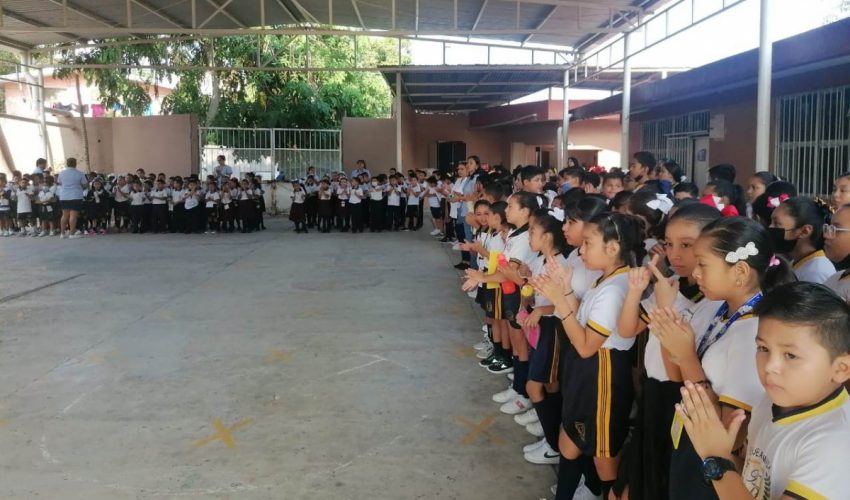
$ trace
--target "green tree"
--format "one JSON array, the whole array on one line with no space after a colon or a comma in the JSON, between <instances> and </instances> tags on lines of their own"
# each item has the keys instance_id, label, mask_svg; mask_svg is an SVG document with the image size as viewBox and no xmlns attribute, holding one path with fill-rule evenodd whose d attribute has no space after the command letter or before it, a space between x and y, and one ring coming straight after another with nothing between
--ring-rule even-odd
<instances>
[{"instance_id":1,"label":"green tree","mask_svg":"<svg viewBox=\"0 0 850 500\"><path fill-rule=\"evenodd\" d=\"M141 115L151 102L139 79L151 85L164 80L177 81L174 91L163 99L163 113L193 113L206 126L323 128L339 126L344 116L373 117L388 115L391 107L390 93L380 74L373 72L349 71L287 71L281 68L303 67L307 63L314 68L350 68L354 66L355 44L352 38L332 36L263 36L220 37L214 40L172 40L154 43L69 51L63 54L64 62L72 64L108 64L166 66L231 67L236 69L219 71L199 70L178 72L170 69L151 71L128 70L80 70L86 81L97 85L105 105L122 104L130 115ZM408 44L403 43L400 55L396 39L363 38L358 40L356 50L358 67L409 63ZM271 71L261 71L238 69L256 66L258 58ZM75 70L64 70L65 75Z\"/></svg>"}]
</instances>

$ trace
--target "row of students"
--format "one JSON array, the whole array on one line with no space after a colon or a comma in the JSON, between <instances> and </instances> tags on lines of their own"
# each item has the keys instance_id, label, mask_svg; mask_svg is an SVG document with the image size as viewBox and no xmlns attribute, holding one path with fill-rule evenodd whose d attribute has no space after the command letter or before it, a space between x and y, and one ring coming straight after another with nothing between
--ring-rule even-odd
<instances>
[{"instance_id":1,"label":"row of students","mask_svg":"<svg viewBox=\"0 0 850 500\"><path fill-rule=\"evenodd\" d=\"M583 477L585 487L608 498L717 498L739 486L759 498L837 498L850 486L836 468L817 469L831 457L780 425L819 430L825 439L840 442L850 434L849 409L842 384L850 378L850 311L838 295L818 284L830 272L812 264L822 257L840 265L850 258L850 242L843 239L850 230L850 208L838 210L824 229L819 205L802 197L778 202L768 225L740 216L721 216L716 203L685 201L676 205L664 194L635 192L616 213L602 195L560 195L547 204L540 192L516 192L505 202L483 196L475 206L476 240L462 247L476 255L477 270L467 270L466 291L477 289L476 299L485 311L490 348L482 342L483 366L493 373L509 373L513 378L510 388L492 396L517 422L542 439L523 450L529 463L559 463L557 498L572 498ZM767 440L769 447L745 447L745 432L735 428L755 407L749 433ZM785 370L811 374L815 384L792 384ZM743 458L746 483L730 481L723 470L741 471ZM826 240L826 255L812 255L823 236ZM792 314L795 302L801 303L807 314ZM834 457L849 457L845 446ZM646 375L633 378L635 365ZM703 430L713 424L716 437ZM724 462L735 454L739 464ZM772 403L775 416L764 415ZM637 418L629 419L634 401ZM692 414L701 403L699 420ZM820 299L799 301L808 294ZM763 328L759 317L771 318Z\"/></svg>"},{"instance_id":2,"label":"row of students","mask_svg":"<svg viewBox=\"0 0 850 500\"><path fill-rule=\"evenodd\" d=\"M220 189L215 181L210 180L203 188L197 178L191 177L184 182L182 178L172 178L168 184L162 175L154 180L145 180L131 175L118 177L108 181L95 176L84 193L81 218L84 223L83 230L89 234L105 234L112 226L118 232L162 232L207 233L240 231L247 232L265 228L263 221L264 204L262 187L258 180L244 179L240 182L235 179L223 183ZM53 236L61 214L55 181L52 176L32 175L32 185L29 177L23 176L11 185L7 185L5 176L0 175L0 236Z\"/></svg>"}]
</instances>

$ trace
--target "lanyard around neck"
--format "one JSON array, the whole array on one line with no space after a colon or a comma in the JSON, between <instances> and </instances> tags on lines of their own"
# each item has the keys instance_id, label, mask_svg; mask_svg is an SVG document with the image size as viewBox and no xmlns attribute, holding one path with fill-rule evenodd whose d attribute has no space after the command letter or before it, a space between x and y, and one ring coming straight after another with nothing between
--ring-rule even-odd
<instances>
[{"instance_id":1,"label":"lanyard around neck","mask_svg":"<svg viewBox=\"0 0 850 500\"><path fill-rule=\"evenodd\" d=\"M697 354L699 359L702 360L708 349L723 337L734 322L744 315L752 311L753 307L760 301L763 293L759 292L752 297L744 304L727 320L716 334L711 335L724 315L728 312L729 306L726 302L719 308L707 329L705 334L698 344Z\"/></svg>"}]
</instances>

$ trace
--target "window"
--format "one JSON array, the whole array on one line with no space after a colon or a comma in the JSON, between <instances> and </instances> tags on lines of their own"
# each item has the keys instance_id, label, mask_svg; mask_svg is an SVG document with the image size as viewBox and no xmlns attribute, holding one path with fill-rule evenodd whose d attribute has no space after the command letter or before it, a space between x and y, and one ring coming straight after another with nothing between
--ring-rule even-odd
<instances>
[{"instance_id":1,"label":"window","mask_svg":"<svg viewBox=\"0 0 850 500\"><path fill-rule=\"evenodd\" d=\"M775 174L796 185L801 195L812 196L827 195L831 190L832 183L838 174L848 170L850 161L850 86L834 88L780 97L777 102L776 121Z\"/></svg>"}]
</instances>

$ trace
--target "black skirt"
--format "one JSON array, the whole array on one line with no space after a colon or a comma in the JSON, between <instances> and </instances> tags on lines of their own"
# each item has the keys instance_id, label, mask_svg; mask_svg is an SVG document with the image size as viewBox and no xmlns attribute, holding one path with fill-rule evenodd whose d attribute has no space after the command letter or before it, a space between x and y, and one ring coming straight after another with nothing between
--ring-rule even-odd
<instances>
[{"instance_id":1,"label":"black skirt","mask_svg":"<svg viewBox=\"0 0 850 500\"><path fill-rule=\"evenodd\" d=\"M306 210L305 212L305 203L292 203L289 213L289 220L296 222L303 222L305 219Z\"/></svg>"},{"instance_id":2,"label":"black skirt","mask_svg":"<svg viewBox=\"0 0 850 500\"><path fill-rule=\"evenodd\" d=\"M318 217L331 217L333 214L333 207L332 202L329 198L328 200L318 200Z\"/></svg>"},{"instance_id":3,"label":"black skirt","mask_svg":"<svg viewBox=\"0 0 850 500\"><path fill-rule=\"evenodd\" d=\"M673 449L670 431L675 413L674 405L681 400L680 389L683 385L678 382L662 381L643 377L641 395L638 401L636 421L630 438L625 447L619 469L616 490L621 493L623 487L627 484L629 488L629 498L635 500L665 500L669 498L671 456Z\"/></svg>"}]
</instances>

